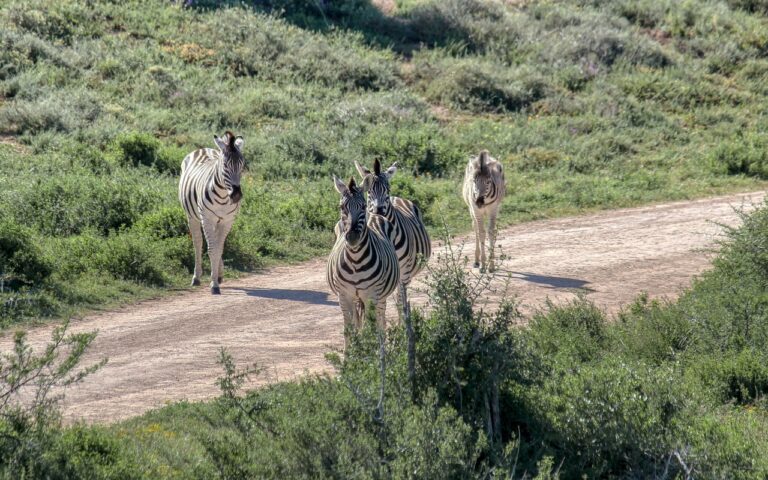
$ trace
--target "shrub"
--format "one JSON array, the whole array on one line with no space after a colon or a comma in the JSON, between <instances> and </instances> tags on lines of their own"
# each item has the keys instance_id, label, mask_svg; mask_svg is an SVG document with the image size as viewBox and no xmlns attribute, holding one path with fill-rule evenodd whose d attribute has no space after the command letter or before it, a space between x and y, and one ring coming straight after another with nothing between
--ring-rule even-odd
<instances>
[{"instance_id":1,"label":"shrub","mask_svg":"<svg viewBox=\"0 0 768 480\"><path fill-rule=\"evenodd\" d=\"M42 282L46 281L52 272L52 267L43 256L41 251L37 244L37 240L29 229L15 223L8 219L1 219L0 224L0 278L5 288L17 289L23 285L31 285L39 287Z\"/></svg>"},{"instance_id":2,"label":"shrub","mask_svg":"<svg viewBox=\"0 0 768 480\"><path fill-rule=\"evenodd\" d=\"M25 34L4 29L0 33L0 80L5 80L13 77L28 68L43 60L59 64L65 61L51 44L31 34Z\"/></svg>"},{"instance_id":3,"label":"shrub","mask_svg":"<svg viewBox=\"0 0 768 480\"><path fill-rule=\"evenodd\" d=\"M457 108L480 112L513 112L525 109L538 100L544 97L548 88L547 83L537 74L526 68L514 69L500 68L490 63L475 59L447 60L437 61L427 58L417 58L415 75L420 79L426 94L430 99Z\"/></svg>"},{"instance_id":4,"label":"shrub","mask_svg":"<svg viewBox=\"0 0 768 480\"><path fill-rule=\"evenodd\" d=\"M60 389L77 383L103 365L105 360L86 367L81 367L80 362L85 352L95 338L95 332L67 334L68 323L53 330L50 342L36 351L31 348L24 332L17 332L13 339L13 344L0 364L0 395L4 400L0 408L0 475L4 478L69 478L74 469L67 468L61 469L63 463L78 467L76 471L89 476L102 459L97 455L83 456L84 450L80 448L69 450L77 442L65 442L69 445L56 445L60 430L59 396L50 395L53 388ZM91 465L77 464L82 461ZM64 439L73 437L65 434Z\"/></svg>"},{"instance_id":5,"label":"shrub","mask_svg":"<svg viewBox=\"0 0 768 480\"><path fill-rule=\"evenodd\" d=\"M93 266L118 278L152 286L164 286L167 281L167 273L164 264L162 254L157 245L152 243L149 238L136 234L123 233L118 235L112 235L103 243L103 248L93 260Z\"/></svg>"},{"instance_id":6,"label":"shrub","mask_svg":"<svg viewBox=\"0 0 768 480\"><path fill-rule=\"evenodd\" d=\"M168 264L164 249L166 242L150 236L145 232L124 231L116 232L105 238L91 231L56 242L53 247L61 253L57 261L57 272L63 280L70 280L74 277L84 274L94 274L94 272L104 272L115 278L157 287L165 285L169 278L169 274L180 263Z\"/></svg>"},{"instance_id":7,"label":"shrub","mask_svg":"<svg viewBox=\"0 0 768 480\"><path fill-rule=\"evenodd\" d=\"M707 155L707 161L711 169L715 172L721 174L736 175L741 174L753 176L760 178L768 178L768 153L765 142L760 135L749 132L735 138L724 141L715 146Z\"/></svg>"},{"instance_id":8,"label":"shrub","mask_svg":"<svg viewBox=\"0 0 768 480\"><path fill-rule=\"evenodd\" d=\"M472 52L481 53L493 52L505 58L509 58L520 40L520 28L511 13L501 2L474 0L468 1L449 0L445 1L421 3L408 12L410 34L417 40L433 46L464 48Z\"/></svg>"},{"instance_id":9,"label":"shrub","mask_svg":"<svg viewBox=\"0 0 768 480\"><path fill-rule=\"evenodd\" d=\"M659 464L671 449L667 439L673 431L675 414L684 406L686 395L680 388L679 376L672 367L651 368L641 363L625 362L612 358L594 365L582 364L566 366L547 379L541 387L532 389L526 396L538 420L544 422L535 429L535 437L557 448L558 456L568 457L567 475L586 474L597 477L615 475L627 469L650 472L655 466L648 460L656 458Z\"/></svg>"},{"instance_id":10,"label":"shrub","mask_svg":"<svg viewBox=\"0 0 768 480\"><path fill-rule=\"evenodd\" d=\"M175 175L179 173L182 160L186 154L182 148L165 146L158 140L151 135L142 133L131 133L119 136L115 141L112 148L112 155L120 165L137 167L142 165L156 168L159 172Z\"/></svg>"},{"instance_id":11,"label":"shrub","mask_svg":"<svg viewBox=\"0 0 768 480\"><path fill-rule=\"evenodd\" d=\"M71 92L66 96L51 94L44 95L40 98L17 100L13 106L0 106L0 131L6 133L21 134L21 133L34 135L48 131L59 132L71 132L95 121L102 113L102 104L93 94L81 89L81 91Z\"/></svg>"},{"instance_id":12,"label":"shrub","mask_svg":"<svg viewBox=\"0 0 768 480\"><path fill-rule=\"evenodd\" d=\"M143 215L138 219L133 227L132 231L139 232L146 234L149 238L163 239L178 237L186 237L189 233L189 228L186 216L181 206L170 206L168 205Z\"/></svg>"},{"instance_id":13,"label":"shrub","mask_svg":"<svg viewBox=\"0 0 768 480\"><path fill-rule=\"evenodd\" d=\"M537 351L543 355L544 365L549 364L547 358L566 364L573 361L581 363L596 360L601 356L608 341L606 330L606 321L604 313L593 304L585 299L581 298L563 306L557 306L550 303L545 311L537 312L530 320L530 339Z\"/></svg>"},{"instance_id":14,"label":"shrub","mask_svg":"<svg viewBox=\"0 0 768 480\"><path fill-rule=\"evenodd\" d=\"M702 383L709 387L720 404L734 403L738 405L748 405L761 404L768 393L768 360L766 352L749 348L739 352L729 351L713 355L702 355L694 357L690 360L692 365L692 374L699 376Z\"/></svg>"},{"instance_id":15,"label":"shrub","mask_svg":"<svg viewBox=\"0 0 768 480\"><path fill-rule=\"evenodd\" d=\"M41 179L35 185L24 189L19 196L26 208L14 212L17 220L36 227L43 234L55 236L66 236L80 233L90 228L96 229L104 235L111 230L130 226L145 212L151 209L158 201L158 195L172 196L166 188L159 188L162 183L133 172L121 170L108 177L99 177L78 172L70 172Z\"/></svg>"},{"instance_id":16,"label":"shrub","mask_svg":"<svg viewBox=\"0 0 768 480\"><path fill-rule=\"evenodd\" d=\"M728 4L732 7L742 9L750 12L754 12L764 14L768 14L768 3L764 0L728 0Z\"/></svg>"},{"instance_id":17,"label":"shrub","mask_svg":"<svg viewBox=\"0 0 768 480\"><path fill-rule=\"evenodd\" d=\"M641 294L636 301L625 309L619 314L616 328L612 329L616 337L612 341L620 343L627 354L635 358L657 365L678 359L695 341L694 327L676 305L656 300L649 301L646 295Z\"/></svg>"}]
</instances>

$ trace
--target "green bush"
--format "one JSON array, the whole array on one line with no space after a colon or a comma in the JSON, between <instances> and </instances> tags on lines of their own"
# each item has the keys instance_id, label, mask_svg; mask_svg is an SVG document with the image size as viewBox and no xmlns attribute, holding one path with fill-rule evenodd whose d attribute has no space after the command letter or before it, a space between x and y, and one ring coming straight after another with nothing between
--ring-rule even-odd
<instances>
[{"instance_id":1,"label":"green bush","mask_svg":"<svg viewBox=\"0 0 768 480\"><path fill-rule=\"evenodd\" d=\"M186 237L189 233L189 228L184 210L180 206L165 206L144 215L137 220L132 230L138 232L145 234L150 238L163 239L178 237Z\"/></svg>"},{"instance_id":2,"label":"green bush","mask_svg":"<svg viewBox=\"0 0 768 480\"><path fill-rule=\"evenodd\" d=\"M605 314L594 305L585 299L580 299L564 306L557 306L549 304L546 311L534 315L530 322L530 338L536 348L545 358L560 359L566 363L571 361L584 362L598 359L604 350L607 339Z\"/></svg>"},{"instance_id":3,"label":"green bush","mask_svg":"<svg viewBox=\"0 0 768 480\"><path fill-rule=\"evenodd\" d=\"M502 69L481 60L469 59L435 62L431 59L425 58L418 61L415 74L419 78L429 81L424 87L427 97L437 102L457 108L480 112L514 112L523 110L546 95L548 85L537 73L527 69Z\"/></svg>"},{"instance_id":4,"label":"green bush","mask_svg":"<svg viewBox=\"0 0 768 480\"><path fill-rule=\"evenodd\" d=\"M93 260L93 266L97 269L107 272L117 278L154 286L164 286L167 282L167 270L163 268L164 260L158 245L151 243L150 238L139 235L125 233L111 236L104 242L103 248Z\"/></svg>"},{"instance_id":5,"label":"green bush","mask_svg":"<svg viewBox=\"0 0 768 480\"><path fill-rule=\"evenodd\" d=\"M764 14L768 14L768 3L764 0L728 0L728 4L734 8L743 9L750 12L754 12Z\"/></svg>"},{"instance_id":6,"label":"green bush","mask_svg":"<svg viewBox=\"0 0 768 480\"><path fill-rule=\"evenodd\" d=\"M569 457L565 475L571 476L584 473L590 476L601 477L616 475L628 468L649 471L654 470L648 459L662 459L672 448L667 442L673 431L675 414L683 407L686 397L680 387L679 374L670 367L653 368L639 363L608 359L595 365L577 364L564 371L558 371L538 388L534 388L527 394L530 405L541 424L534 434L542 441L557 448L557 457Z\"/></svg>"},{"instance_id":7,"label":"green bush","mask_svg":"<svg viewBox=\"0 0 768 480\"><path fill-rule=\"evenodd\" d=\"M52 272L52 268L43 255L36 242L35 238L30 230L7 219L2 219L0 223L0 274L4 288L18 289L22 285L31 285L39 287L42 282L46 281Z\"/></svg>"},{"instance_id":8,"label":"green bush","mask_svg":"<svg viewBox=\"0 0 768 480\"><path fill-rule=\"evenodd\" d=\"M707 160L713 171L720 174L737 175L743 174L763 178L768 178L768 152L766 152L766 144L762 137L750 132L746 134L746 138L742 135L736 138L727 140L715 146L707 156Z\"/></svg>"},{"instance_id":9,"label":"green bush","mask_svg":"<svg viewBox=\"0 0 768 480\"><path fill-rule=\"evenodd\" d=\"M711 388L717 399L723 404L734 403L738 405L748 405L761 404L768 393L768 365L766 352L749 348L739 352L729 351L719 355L693 357L692 368L694 374L700 376L702 382Z\"/></svg>"},{"instance_id":10,"label":"green bush","mask_svg":"<svg viewBox=\"0 0 768 480\"><path fill-rule=\"evenodd\" d=\"M159 172L174 175L179 174L182 161L187 152L177 147L165 146L150 134L136 133L120 135L115 141L111 152L119 165L136 167L141 165L153 167Z\"/></svg>"}]
</instances>

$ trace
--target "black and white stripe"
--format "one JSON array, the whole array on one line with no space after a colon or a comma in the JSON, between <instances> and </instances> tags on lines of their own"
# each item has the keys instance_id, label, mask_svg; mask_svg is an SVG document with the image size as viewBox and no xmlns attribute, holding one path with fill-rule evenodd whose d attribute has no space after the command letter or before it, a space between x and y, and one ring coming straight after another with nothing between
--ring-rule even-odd
<instances>
[{"instance_id":1,"label":"black and white stripe","mask_svg":"<svg viewBox=\"0 0 768 480\"><path fill-rule=\"evenodd\" d=\"M463 198L469 209L472 217L476 243L474 262L474 267L480 267L483 272L486 268L491 272L495 270L494 259L494 251L496 236L496 218L506 192L506 188L503 167L497 160L490 156L488 150L482 150L478 156L470 158L465 170L465 174L463 186ZM486 262L485 243L486 234L485 225L485 218L489 218L487 231L490 238L489 248L490 250L488 262Z\"/></svg>"},{"instance_id":2,"label":"black and white stripe","mask_svg":"<svg viewBox=\"0 0 768 480\"><path fill-rule=\"evenodd\" d=\"M412 280L425 266L431 255L431 242L422 218L421 210L411 201L398 197L390 196L390 180L397 170L397 162L382 173L380 161L375 159L373 172L355 162L356 169L363 178L363 188L368 194L367 206L369 213L381 215L392 224L394 235L393 240L398 259L400 271L400 292L399 301L404 308L407 299L406 289Z\"/></svg>"},{"instance_id":3,"label":"black and white stripe","mask_svg":"<svg viewBox=\"0 0 768 480\"><path fill-rule=\"evenodd\" d=\"M179 199L186 213L195 251L195 269L192 285L199 285L202 274L202 234L204 233L211 262L211 292L219 295L223 271L223 263L222 256L224 243L239 210L242 197L240 182L241 173L244 167L244 158L242 153L243 141L241 136L236 137L228 130L223 137L214 136L214 141L218 149L205 148L194 151L187 155L182 162L179 186Z\"/></svg>"},{"instance_id":4,"label":"black and white stripe","mask_svg":"<svg viewBox=\"0 0 768 480\"><path fill-rule=\"evenodd\" d=\"M353 177L347 186L341 180L334 176L335 187L341 196L340 207L340 219L335 228L337 236L335 244L328 259L326 275L329 288L337 294L347 328L359 328L370 301L374 304L377 322L380 328L384 328L386 299L395 289L399 281L399 271L397 258L392 241L393 236L392 225L381 215L368 215L363 190L357 186Z\"/></svg>"}]
</instances>

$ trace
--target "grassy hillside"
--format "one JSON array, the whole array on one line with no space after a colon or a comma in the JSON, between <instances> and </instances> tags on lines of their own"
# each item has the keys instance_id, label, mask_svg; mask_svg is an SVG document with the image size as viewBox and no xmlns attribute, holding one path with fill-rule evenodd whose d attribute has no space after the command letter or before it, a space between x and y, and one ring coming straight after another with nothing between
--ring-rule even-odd
<instances>
[{"instance_id":1,"label":"grassy hillside","mask_svg":"<svg viewBox=\"0 0 768 480\"><path fill-rule=\"evenodd\" d=\"M245 272L274 261L293 261L325 253L330 248L337 200L329 175L352 175L354 159L370 164L375 157L404 166L394 183L394 192L419 201L431 229L446 223L453 230L468 230L470 222L457 191L465 157L481 148L488 148L507 165L509 190L501 225L533 218L758 187L768 175L766 140L768 25L763 1L690 1L401 1L386 15L365 0L322 2L279 0L252 2L194 1L189 8L161 0L139 2L11 0L0 5L0 326L146 295L188 283L193 253L175 191L180 160L193 148L211 145L211 136L228 128L245 137L248 169L244 187L244 205L224 252L227 266Z\"/></svg>"}]
</instances>

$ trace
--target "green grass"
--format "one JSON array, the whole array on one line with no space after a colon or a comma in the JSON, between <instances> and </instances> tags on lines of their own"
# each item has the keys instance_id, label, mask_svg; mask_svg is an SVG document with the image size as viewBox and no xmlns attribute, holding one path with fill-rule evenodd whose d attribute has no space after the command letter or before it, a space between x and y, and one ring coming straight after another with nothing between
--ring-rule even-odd
<instances>
[{"instance_id":1,"label":"green grass","mask_svg":"<svg viewBox=\"0 0 768 480\"><path fill-rule=\"evenodd\" d=\"M500 225L547 217L764 187L768 172L766 141L768 25L761 2L675 1L627 1L529 2L520 7L492 1L407 1L388 17L364 0L338 1L321 12L316 3L285 0L251 3L198 1L193 9L158 0L138 3L63 1L2 2L0 15L0 137L0 241L21 234L40 271L30 272L10 260L20 249L0 242L0 327L159 294L184 286L189 280L193 253L175 191L179 164L187 151L211 144L211 135L230 129L244 136L247 165L244 206L226 246L225 261L230 275L325 254L330 249L337 201L329 176L352 176L354 160L370 164L375 157L403 166L393 183L393 192L418 201L433 233L446 224L452 232L467 231L471 223L458 192L466 156L486 147L506 165L509 190Z\"/></svg>"}]
</instances>

